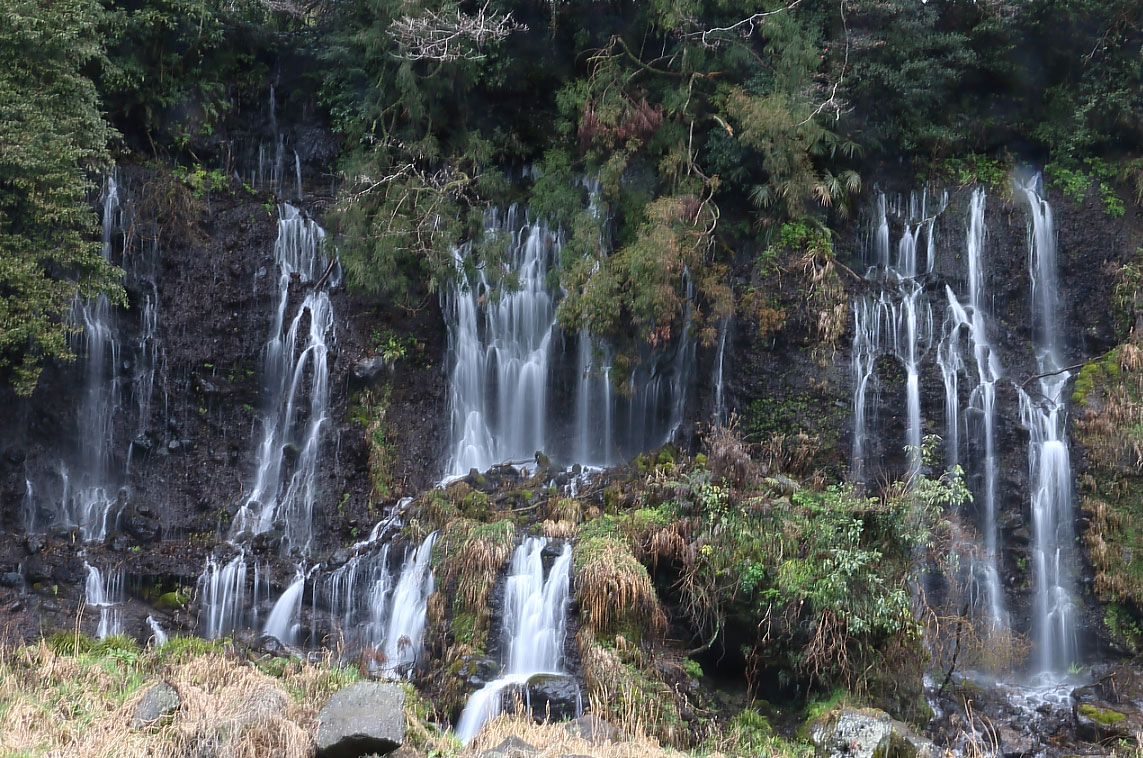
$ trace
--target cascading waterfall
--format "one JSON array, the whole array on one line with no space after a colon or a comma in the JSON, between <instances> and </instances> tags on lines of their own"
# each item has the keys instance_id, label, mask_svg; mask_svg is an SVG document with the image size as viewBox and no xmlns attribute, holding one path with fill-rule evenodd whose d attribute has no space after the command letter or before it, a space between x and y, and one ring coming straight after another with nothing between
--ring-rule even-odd
<instances>
[{"instance_id":1,"label":"cascading waterfall","mask_svg":"<svg viewBox=\"0 0 1143 758\"><path fill-rule=\"evenodd\" d=\"M87 574L85 589L85 601L88 607L99 609L100 617L96 633L97 640L122 633L121 613L120 606L124 600L123 585L124 573L122 569L111 570L105 579L100 569L84 561Z\"/></svg>"},{"instance_id":2,"label":"cascading waterfall","mask_svg":"<svg viewBox=\"0 0 1143 758\"><path fill-rule=\"evenodd\" d=\"M319 581L316 591L328 607L331 630L345 650L354 652L376 672L395 678L409 673L421 657L428 602L436 587L430 564L432 551L438 535L434 531L416 548L407 549L400 568L395 573L390 566L391 544L378 542L376 536L357 544L358 552L344 564Z\"/></svg>"},{"instance_id":3,"label":"cascading waterfall","mask_svg":"<svg viewBox=\"0 0 1143 758\"><path fill-rule=\"evenodd\" d=\"M278 267L277 300L269 338L264 347L262 374L264 411L261 416L262 435L257 454L255 481L249 496L236 514L230 532L232 542L262 533L280 524L283 532L282 552L294 549L304 557L312 538L312 514L317 495L318 466L329 409L329 353L336 319L328 292L318 286L326 282L335 287L340 274L336 263L328 263L323 252L324 230L295 207L284 203L279 208L278 234L273 252ZM259 581L257 565L252 608L248 612L246 602L247 561L242 551L223 567L211 556L199 581L199 595L202 599L205 636L214 638L257 621ZM266 631L291 644L304 586L304 570L299 563L298 575L279 599L266 624ZM286 321L292 281L311 285L288 326Z\"/></svg>"},{"instance_id":4,"label":"cascading waterfall","mask_svg":"<svg viewBox=\"0 0 1143 758\"><path fill-rule=\"evenodd\" d=\"M197 593L202 605L200 616L200 631L207 639L216 639L245 626L247 610L245 600L247 591L246 580L248 568L245 553L240 553L222 566L214 556L208 557L206 568L198 580Z\"/></svg>"},{"instance_id":5,"label":"cascading waterfall","mask_svg":"<svg viewBox=\"0 0 1143 758\"><path fill-rule=\"evenodd\" d=\"M726 342L730 324L729 319L724 319L719 328L719 341L715 363L713 383L715 390L712 414L712 423L716 426L723 425L727 420L727 411L725 397L725 376L724 367Z\"/></svg>"},{"instance_id":6,"label":"cascading waterfall","mask_svg":"<svg viewBox=\"0 0 1143 758\"><path fill-rule=\"evenodd\" d=\"M465 283L448 289L442 296L449 336L451 441L444 479L448 480L504 462L531 462L538 451L564 464L612 465L637 452L667 441L681 423L686 397L694 372L696 343L691 334L689 306L684 316L684 330L669 351L649 357L631 375L627 393L613 392L608 346L593 343L586 335L565 336L556 323L557 292L548 285L549 274L559 265L562 237L542 223L526 219L516 205L506 211L490 210L485 219L485 240L507 240L506 258L519 286L513 291L499 292L481 268L467 275L461 262L469 251L467 247L456 250L457 264ZM567 375L577 377L568 397L560 391L558 378ZM560 409L568 407L572 416L564 421ZM693 286L685 276L688 297Z\"/></svg>"},{"instance_id":7,"label":"cascading waterfall","mask_svg":"<svg viewBox=\"0 0 1143 758\"><path fill-rule=\"evenodd\" d=\"M263 629L263 634L273 636L285 645L296 645L298 640L298 633L306 576L305 570L299 567L293 580L276 602L271 611Z\"/></svg>"},{"instance_id":8,"label":"cascading waterfall","mask_svg":"<svg viewBox=\"0 0 1143 758\"><path fill-rule=\"evenodd\" d=\"M560 242L543 223L519 224L517 206L513 205L502 220L498 209L490 210L485 225L486 238L508 237L508 261L519 279L519 290L495 296L483 270L477 271L465 290L453 287L446 292L446 305L451 363L452 453L446 470L449 477L464 475L471 469L485 470L495 463L510 460L530 461L545 445L549 359L555 330L555 300L544 279L554 265ZM458 249L457 266L464 252Z\"/></svg>"},{"instance_id":9,"label":"cascading waterfall","mask_svg":"<svg viewBox=\"0 0 1143 758\"><path fill-rule=\"evenodd\" d=\"M119 381L120 347L116 334L115 314L107 297L101 294L89 300L77 300L72 309L72 319L83 327L77 352L83 356L84 389L77 414L77 439L82 441L82 453L74 483L67 467L61 464L60 472L63 488L61 511L66 522L79 528L83 541L102 541L114 523L119 488L111 482L111 451L114 440L113 420L117 412L120 395ZM107 176L102 195L102 256L111 260L113 231L117 227L120 202L115 176Z\"/></svg>"},{"instance_id":10,"label":"cascading waterfall","mask_svg":"<svg viewBox=\"0 0 1143 758\"><path fill-rule=\"evenodd\" d=\"M992 632L1004 632L1009 628L999 570L999 539L996 502L997 467L995 437L996 415L996 384L1003 371L989 340L984 292L985 191L979 187L973 191L970 203L966 245L968 297L967 305L963 305L950 287L946 285L947 309L944 336L938 349L938 362L944 379L948 459L949 466L961 463L960 446L963 435L978 453L972 462L981 469L983 486L975 496L981 512L982 556L977 550L968 556L970 587L988 610L988 619ZM970 395L971 425L966 420L970 414L961 415L958 374L967 371L961 344L961 334L968 334L976 370L975 383ZM973 609L982 603L973 602Z\"/></svg>"},{"instance_id":11,"label":"cascading waterfall","mask_svg":"<svg viewBox=\"0 0 1143 758\"><path fill-rule=\"evenodd\" d=\"M410 671L421 654L427 613L427 603L435 588L434 578L429 564L437 533L430 533L418 549L409 553L401 570L401 576L393 592L390 615L383 644L385 667L389 672L398 673ZM379 600L375 595L370 600ZM381 613L374 613L375 619Z\"/></svg>"},{"instance_id":12,"label":"cascading waterfall","mask_svg":"<svg viewBox=\"0 0 1143 758\"><path fill-rule=\"evenodd\" d=\"M165 644L168 640L168 636L159 623L152 615L147 615L146 621L152 633L151 642L155 647L159 647Z\"/></svg>"},{"instance_id":13,"label":"cascading waterfall","mask_svg":"<svg viewBox=\"0 0 1143 758\"><path fill-rule=\"evenodd\" d=\"M542 558L547 538L526 538L514 552L506 585L503 630L507 651L503 676L473 693L466 705L456 729L456 735L465 745L472 740L486 722L501 712L504 691L511 687L524 687L530 679L540 674L561 674L566 627L566 608L569 594L572 551L570 544L565 544L545 579Z\"/></svg>"},{"instance_id":14,"label":"cascading waterfall","mask_svg":"<svg viewBox=\"0 0 1143 758\"><path fill-rule=\"evenodd\" d=\"M855 324L851 370L855 386L854 405L855 424L851 476L855 481L864 482L869 474L866 460L871 421L868 415L869 393L881 390L874 370L877 357L892 353L902 364L906 373L906 433L904 442L909 451L909 472L914 473L920 469L921 423L919 367L933 340L933 319L931 306L922 299L923 287L918 277L931 271L934 254L934 220L947 204L947 195L942 197L935 211L931 214L926 193L911 199L904 230L898 243L896 259L891 258L888 202L883 194L878 196L878 209L869 256L873 263L865 278L882 283L880 295L861 298L854 302L853 311ZM918 269L918 243L923 232L926 240L925 272Z\"/></svg>"},{"instance_id":15,"label":"cascading waterfall","mask_svg":"<svg viewBox=\"0 0 1143 758\"><path fill-rule=\"evenodd\" d=\"M1033 632L1038 672L1049 679L1063 675L1078 658L1077 613L1073 600L1071 568L1074 548L1072 487L1073 483L1069 452L1066 440L1066 386L1072 375L1063 369L1057 314L1061 309L1057 278L1056 242L1051 209L1038 190L1038 178L1020 187L1029 203L1031 218L1028 235L1029 263L1037 341L1039 399L1020 391L1021 419L1030 432L1029 463L1034 540L1034 573L1036 585Z\"/></svg>"},{"instance_id":16,"label":"cascading waterfall","mask_svg":"<svg viewBox=\"0 0 1143 758\"><path fill-rule=\"evenodd\" d=\"M881 283L880 290L855 301L852 375L854 383L853 479L863 481L877 474L869 465L876 450L871 442L884 424L870 409L883 405L872 401L885 390L878 376L878 358L893 355L905 371L903 442L914 446L921 436L919 369L933 338L932 313L944 311L934 355L944 389L945 463L964 467L973 494L974 532L968 530L956 545L972 611L989 638L1000 644L1012 627L1001 574L1003 548L998 520L1001 503L998 387L1005 374L997 349L1001 327L991 318L987 278L986 192L978 187L969 198L963 252L962 285L950 280L930 306L921 296L922 285L934 272L934 221L948 203L945 196L930 209L924 195L913 195L906 204L880 195L869 233L870 280ZM1035 651L1030 666L1037 683L1055 684L1079 658L1074 582L1073 481L1066 435L1066 386L1069 381L1059 319L1064 306L1059 294L1055 236L1050 208L1035 181L1016 188L1029 204L1028 263L1035 334L1036 392L1017 387L1021 423L1029 432L1028 464L1034 544L1029 567L1034 581L1031 635ZM892 218L900 218L901 236L894 249ZM928 251L924 259L919 255L926 237ZM916 470L917 460L908 461L910 469ZM1043 702L1038 694L1029 702Z\"/></svg>"},{"instance_id":17,"label":"cascading waterfall","mask_svg":"<svg viewBox=\"0 0 1143 758\"><path fill-rule=\"evenodd\" d=\"M142 439L147 434L154 392L155 374L163 360L162 348L158 341L159 323L159 304L158 279L159 244L157 239L142 241L139 253L130 257L124 264L130 267L132 279L139 284L142 290L142 299L138 306L140 322L139 332L135 346L131 391L136 417L135 438ZM135 448L133 443L128 445L126 468L129 473Z\"/></svg>"},{"instance_id":18,"label":"cascading waterfall","mask_svg":"<svg viewBox=\"0 0 1143 758\"><path fill-rule=\"evenodd\" d=\"M323 253L324 230L292 205L284 204L279 209L278 235L274 253L279 269L277 306L270 335L263 352L263 380L266 408L261 420L262 438L258 449L256 476L251 493L235 517L231 533L232 538L265 532L280 521L284 530L283 551L292 546L304 553L312 537L312 513L317 494L318 466L324 429L328 421L329 387L329 346L333 336L335 319L329 295L324 289L311 288L287 328L286 317L291 281L317 283L328 265Z\"/></svg>"},{"instance_id":19,"label":"cascading waterfall","mask_svg":"<svg viewBox=\"0 0 1143 758\"><path fill-rule=\"evenodd\" d=\"M36 524L36 502L34 485L30 478L25 477L25 492L23 504L23 515L24 529L26 534L30 534L34 532Z\"/></svg>"}]
</instances>

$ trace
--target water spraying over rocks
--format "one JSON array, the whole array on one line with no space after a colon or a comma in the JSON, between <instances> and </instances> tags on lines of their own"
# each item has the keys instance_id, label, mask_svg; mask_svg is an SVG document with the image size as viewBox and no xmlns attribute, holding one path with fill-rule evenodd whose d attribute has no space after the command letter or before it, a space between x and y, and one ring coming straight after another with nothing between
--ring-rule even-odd
<instances>
[{"instance_id":1,"label":"water spraying over rocks","mask_svg":"<svg viewBox=\"0 0 1143 758\"><path fill-rule=\"evenodd\" d=\"M258 448L255 480L250 494L234 518L231 538L263 533L280 524L283 534L283 552L292 547L304 553L312 538L312 513L317 494L318 467L329 410L329 355L334 329L334 313L327 290L311 287L288 326L286 320L292 281L314 284L327 275L331 266L323 253L324 230L294 207L285 203L281 208L274 254L279 269L278 300L268 340L264 347L262 375L265 408L261 419L262 438Z\"/></svg>"},{"instance_id":2,"label":"water spraying over rocks","mask_svg":"<svg viewBox=\"0 0 1143 758\"><path fill-rule=\"evenodd\" d=\"M962 444L973 453L966 462L983 481L976 491L976 502L981 515L979 530L982 543L975 548L962 543L954 548L961 552L969 572L970 612L976 614L987 613L986 622L991 632L1005 634L1009 626L999 568L999 532L997 522L996 385L1003 371L990 340L984 288L984 260L986 192L978 187L971 195L965 252L967 260L967 302L963 304L950 286L946 285L947 307L943 337L939 346L937 359L944 383L946 419L946 443L948 466L962 465ZM962 373L974 383L969 396L969 406L962 415L960 407L959 378ZM962 340L965 336L971 352L965 354Z\"/></svg>"},{"instance_id":3,"label":"water spraying over rocks","mask_svg":"<svg viewBox=\"0 0 1143 758\"><path fill-rule=\"evenodd\" d=\"M120 403L119 368L121 360L115 313L107 297L101 294L92 299L75 301L71 319L83 328L75 351L82 356L83 374L83 395L77 412L78 438L81 442L81 454L73 475L66 465L61 464L62 497L60 511L65 522L79 528L81 538L86 542L103 540L114 523L118 510L118 486L112 478L111 458L114 441L113 419ZM113 235L118 223L120 200L115 176L107 176L102 195L102 256L111 261L113 250Z\"/></svg>"},{"instance_id":4,"label":"water spraying over rocks","mask_svg":"<svg viewBox=\"0 0 1143 758\"><path fill-rule=\"evenodd\" d=\"M562 674L564 640L566 635L566 608L569 594L572 553L570 544L564 545L545 579L543 565L543 553L547 543L546 538L526 538L513 554L505 589L505 606L503 634L507 650L503 675L474 693L467 704L456 728L457 738L467 745L488 720L500 713L505 692L510 688L523 688L526 698L528 681L541 674Z\"/></svg>"},{"instance_id":5,"label":"water spraying over rocks","mask_svg":"<svg viewBox=\"0 0 1143 758\"><path fill-rule=\"evenodd\" d=\"M268 617L263 630L263 634L272 636L284 644L289 645L296 645L298 641L298 634L303 596L305 588L306 573L299 567L294 579L275 603Z\"/></svg>"},{"instance_id":6,"label":"water spraying over rocks","mask_svg":"<svg viewBox=\"0 0 1143 758\"><path fill-rule=\"evenodd\" d=\"M85 601L88 607L98 609L100 614L96 634L97 640L122 633L121 611L120 607L124 600L124 573L121 568L109 571L106 578L98 567L85 562L87 577L85 587Z\"/></svg>"}]
</instances>

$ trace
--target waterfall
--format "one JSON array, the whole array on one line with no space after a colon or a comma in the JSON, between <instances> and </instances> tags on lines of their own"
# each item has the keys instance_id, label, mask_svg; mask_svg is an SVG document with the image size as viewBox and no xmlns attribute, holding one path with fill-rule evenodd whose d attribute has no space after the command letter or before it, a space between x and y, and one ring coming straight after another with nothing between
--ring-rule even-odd
<instances>
[{"instance_id":1,"label":"waterfall","mask_svg":"<svg viewBox=\"0 0 1143 758\"><path fill-rule=\"evenodd\" d=\"M729 329L729 319L724 319L719 328L719 341L715 365L713 381L715 391L712 414L712 425L721 426L727 421L727 410L725 405L724 370L725 351L727 336Z\"/></svg>"},{"instance_id":2,"label":"waterfall","mask_svg":"<svg viewBox=\"0 0 1143 758\"><path fill-rule=\"evenodd\" d=\"M283 550L292 546L305 552L312 538L312 513L317 494L318 466L324 429L329 417L329 354L335 319L328 291L311 288L287 328L286 317L292 280L313 284L322 277L327 265L323 252L324 230L294 207L284 203L279 209L278 235L274 253L279 269L277 305L270 334L263 351L264 412L261 418L262 438L258 449L255 481L251 493L235 517L230 536L235 539L246 533L263 533L281 522L284 534Z\"/></svg>"},{"instance_id":3,"label":"waterfall","mask_svg":"<svg viewBox=\"0 0 1143 758\"><path fill-rule=\"evenodd\" d=\"M25 534L32 534L35 528L36 514L36 504L34 486L30 478L25 477L25 492L23 500L23 518Z\"/></svg>"},{"instance_id":4,"label":"waterfall","mask_svg":"<svg viewBox=\"0 0 1143 758\"><path fill-rule=\"evenodd\" d=\"M296 645L298 641L297 631L300 624L300 616L305 584L306 574L303 568L299 566L293 579L273 607L263 629L263 634L273 636L285 645Z\"/></svg>"},{"instance_id":5,"label":"waterfall","mask_svg":"<svg viewBox=\"0 0 1143 758\"><path fill-rule=\"evenodd\" d=\"M124 264L130 264L131 278L141 287L142 297L138 307L140 323L138 336L135 343L131 391L136 418L135 439L143 438L147 434L153 400L155 374L163 360L162 350L158 341L159 323L159 303L158 280L159 244L156 240L142 240L139 253L130 257ZM128 444L126 470L130 471L135 444Z\"/></svg>"},{"instance_id":6,"label":"waterfall","mask_svg":"<svg viewBox=\"0 0 1143 758\"><path fill-rule=\"evenodd\" d=\"M996 410L996 384L1003 371L989 339L984 290L984 267L983 252L986 233L984 218L987 196L982 188L973 190L970 202L966 244L968 303L964 305L946 284L947 311L944 337L938 349L938 360L945 386L947 442L949 465L960 464L961 426L965 427L967 436L969 426L962 418L959 406L958 375L966 370L966 362L962 353L961 334L967 334L972 347L973 362L976 368L975 383L970 395L970 407L974 421L970 440L974 450L983 451L970 462L982 473L983 487L974 495L981 512L982 555L973 554L968 557L970 587L983 601L988 610L988 619L992 632L1007 632L1008 621L999 571L999 536L996 501L997 462L995 444Z\"/></svg>"},{"instance_id":7,"label":"waterfall","mask_svg":"<svg viewBox=\"0 0 1143 758\"><path fill-rule=\"evenodd\" d=\"M934 330L931 305L922 298L923 288L919 278L931 270L934 256L934 221L947 204L947 194L942 197L935 212L930 213L926 194L912 197L895 258L891 256L888 200L879 193L868 258L872 264L865 277L880 284L880 294L858 298L852 306L855 324L850 372L854 382L854 433L852 453L851 478L864 483L870 473L867 469L868 443L872 421L867 410L870 394L880 392L881 386L875 374L876 360L883 355L894 355L905 369L905 440L910 475L920 470L921 422L919 367L932 344ZM923 232L926 241L925 270L920 271L918 247Z\"/></svg>"},{"instance_id":8,"label":"waterfall","mask_svg":"<svg viewBox=\"0 0 1143 758\"><path fill-rule=\"evenodd\" d=\"M209 557L204 571L198 580L197 593L201 606L200 617L200 631L208 640L221 637L244 625L246 610L246 587L247 565L245 554L240 553L224 565L220 565L214 556Z\"/></svg>"},{"instance_id":9,"label":"waterfall","mask_svg":"<svg viewBox=\"0 0 1143 758\"><path fill-rule=\"evenodd\" d=\"M528 538L514 551L505 589L505 605L503 632L507 650L505 671L501 677L473 693L466 705L456 729L456 736L465 744L471 741L485 723L501 711L504 691L510 687L521 687L538 674L562 674L563 647L566 634L566 607L569 595L572 552L570 544L565 544L545 579L541 557L548 541L544 538Z\"/></svg>"},{"instance_id":10,"label":"waterfall","mask_svg":"<svg viewBox=\"0 0 1143 758\"><path fill-rule=\"evenodd\" d=\"M85 601L88 607L99 608L100 616L96 634L97 639L122 633L120 606L124 600L123 589L123 569L111 570L105 579L99 569L85 561L87 576L85 587Z\"/></svg>"},{"instance_id":11,"label":"waterfall","mask_svg":"<svg viewBox=\"0 0 1143 758\"><path fill-rule=\"evenodd\" d=\"M147 615L146 620L152 632L152 642L155 647L159 647L165 644L168 640L168 636L159 623L152 615Z\"/></svg>"},{"instance_id":12,"label":"waterfall","mask_svg":"<svg viewBox=\"0 0 1143 758\"><path fill-rule=\"evenodd\" d=\"M451 478L465 474L472 468L483 470L498 462L510 460L532 461L535 452L545 448L548 377L548 367L555 328L555 299L545 280L560 247L555 235L542 223L519 224L515 204L502 222L498 210L490 211L485 224L486 239L508 238L507 261L519 280L519 290L496 294L482 269L467 282L467 291L455 286L448 290L445 303L452 363L451 393L453 452L446 471ZM460 268L463 251L457 250L457 264Z\"/></svg>"},{"instance_id":13,"label":"waterfall","mask_svg":"<svg viewBox=\"0 0 1143 758\"><path fill-rule=\"evenodd\" d=\"M559 264L563 241L561 235L541 222L528 220L515 204L505 212L493 208L485 215L485 242L503 241L507 246L505 259L517 288L501 291L481 267L469 272L463 262L472 248L465 246L455 251L459 282L442 293L449 343L451 438L444 479L448 480L507 461L531 462L538 451L563 464L613 465L638 452L667 442L681 423L694 371L696 344L691 332L690 305L684 313L682 332L667 351L646 355L631 375L626 393L613 392L609 347L592 341L586 333L565 336L558 326L556 316L558 293L549 282ZM694 292L689 275L684 272L687 300ZM577 378L565 392L560 380L567 375Z\"/></svg>"},{"instance_id":14,"label":"waterfall","mask_svg":"<svg viewBox=\"0 0 1143 758\"><path fill-rule=\"evenodd\" d=\"M434 591L434 579L429 565L433 546L438 534L433 531L418 549L409 553L401 570L401 576L393 592L391 613L386 630L383 648L386 669L394 673L409 671L416 662L422 650L428 599ZM383 608L370 615L375 623ZM371 600L383 600L374 596Z\"/></svg>"},{"instance_id":15,"label":"waterfall","mask_svg":"<svg viewBox=\"0 0 1143 758\"><path fill-rule=\"evenodd\" d=\"M77 352L82 356L83 374L83 390L77 413L77 439L82 441L77 482L71 482L66 466L60 466L63 491L61 510L67 523L78 526L83 541L102 541L114 523L119 489L111 483L110 454L114 439L113 420L119 409L119 382L120 346L116 335L115 314L106 296L101 294L89 300L77 299L72 309L72 320L84 327ZM113 231L117 225L120 202L117 183L114 176L107 176L102 194L102 256L111 260Z\"/></svg>"},{"instance_id":16,"label":"waterfall","mask_svg":"<svg viewBox=\"0 0 1143 758\"><path fill-rule=\"evenodd\" d=\"M376 540L368 540L358 544L358 552L339 568L331 572L321 584L320 593L328 607L331 627L346 649L359 653L374 670L393 678L409 673L422 654L428 600L434 591L435 584L430 564L437 533L433 532L415 549L408 549L397 572L391 571L390 562L390 543L379 544L379 549L370 549Z\"/></svg>"},{"instance_id":17,"label":"waterfall","mask_svg":"<svg viewBox=\"0 0 1143 758\"><path fill-rule=\"evenodd\" d=\"M1066 439L1066 386L1071 377L1070 372L1063 371L1057 314L1061 309L1057 278L1056 243L1051 208L1038 191L1038 179L1021 187L1029 204L1031 218L1028 232L1029 266L1038 349L1039 399L1020 390L1021 420L1030 432L1029 463L1034 540L1034 572L1036 591L1032 632L1039 674L1052 678L1063 674L1078 659L1077 612L1073 602L1071 569L1074 548L1072 488L1073 483L1069 452Z\"/></svg>"}]
</instances>

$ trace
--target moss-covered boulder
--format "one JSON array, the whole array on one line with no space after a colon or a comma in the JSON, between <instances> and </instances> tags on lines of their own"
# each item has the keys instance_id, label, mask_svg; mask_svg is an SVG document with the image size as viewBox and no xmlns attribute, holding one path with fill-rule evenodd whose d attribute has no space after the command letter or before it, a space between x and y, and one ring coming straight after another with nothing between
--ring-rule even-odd
<instances>
[{"instance_id":1,"label":"moss-covered boulder","mask_svg":"<svg viewBox=\"0 0 1143 758\"><path fill-rule=\"evenodd\" d=\"M1077 688L1072 693L1077 735L1082 739L1092 742L1101 742L1125 739L1134 741L1143 730L1143 712L1136 703L1143 701L1143 673L1129 665L1115 667L1103 673L1092 684Z\"/></svg>"},{"instance_id":2,"label":"moss-covered boulder","mask_svg":"<svg viewBox=\"0 0 1143 758\"><path fill-rule=\"evenodd\" d=\"M939 753L931 741L917 735L906 725L880 710L840 707L824 714L813 721L809 728L810 737L815 749L815 758L935 758Z\"/></svg>"}]
</instances>

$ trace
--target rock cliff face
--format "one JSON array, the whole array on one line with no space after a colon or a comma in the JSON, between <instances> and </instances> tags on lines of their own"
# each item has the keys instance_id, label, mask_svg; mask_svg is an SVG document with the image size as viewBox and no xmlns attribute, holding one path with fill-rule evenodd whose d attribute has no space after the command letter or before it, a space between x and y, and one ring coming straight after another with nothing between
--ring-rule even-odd
<instances>
[{"instance_id":1,"label":"rock cliff face","mask_svg":"<svg viewBox=\"0 0 1143 758\"><path fill-rule=\"evenodd\" d=\"M226 542L235 513L248 495L256 466L260 411L266 395L258 369L276 305L273 248L277 233L275 199L291 199L319 217L330 201L317 175L328 156L314 147L314 161L299 161L297 188L245 186L228 175L207 192L154 167L127 164L116 174L121 212L109 226L111 258L124 267L131 307L113 314L112 356L93 373L83 354L74 364L50 367L33 398L0 397L7 411L0 437L0 606L8 609L14 635L33 635L50 626L68 626L85 594L86 564L112 568L128 578L120 600L123 632L143 638L151 634L144 617L155 613L165 626L193 630L202 600L187 597L210 554ZM856 302L876 295L880 284L869 275L876 200L871 195L868 214L838 227L833 263L812 262L793 251L767 272L745 261L737 273L743 284L770 288L774 299L728 325L724 343L699 347L697 379L676 441L697 448L717 405L735 411L741 431L759 446L773 470L842 480L849 469L854 445ZM334 311L328 423L321 450L310 560L345 565L344 547L362 540L389 506L429 488L440 478L449 435L447 340L443 314L435 294L415 313L354 294L336 281L328 283ZM1039 373L1028 261L1029 208L1017 190L990 188L984 218L984 275L991 347L1004 370L996 389L998 573L1014 629L1028 634L1033 626L1032 525L1027 429L1018 395ZM1105 352L1124 338L1112 307L1117 271L1137 254L1140 219L1110 220L1094 198L1078 206L1051 195L1059 253L1059 306L1064 363L1074 366ZM932 255L914 277L929 319L916 367L921 432L947 435L947 385L937 361L947 305L946 286L963 293L966 279L965 246L971 188L958 188L934 219L912 218L905 209L887 214L890 240L931 219ZM878 389L867 397L869 487L908 471L908 371L899 358L883 352L871 369ZM91 540L73 505L87 452L98 443L107 451L98 482L108 527ZM279 554L272 529L246 545L252 560L263 566L264 607L290 583L296 560ZM109 426L93 428L84 421L92 380L107 384ZM820 301L804 302L801 278L816 272L831 283ZM1087 566L1078 555L1078 599L1091 611ZM286 308L293 314L314 282L293 281ZM885 195L904 209L911 187L885 180ZM966 469L972 491L980 493L985 475L969 454ZM980 497L963 517L981 529ZM954 391L963 408L971 404L968 383ZM95 632L100 614L87 612L82 623ZM1083 627L1094 634L1101 626L1089 617Z\"/></svg>"}]
</instances>

